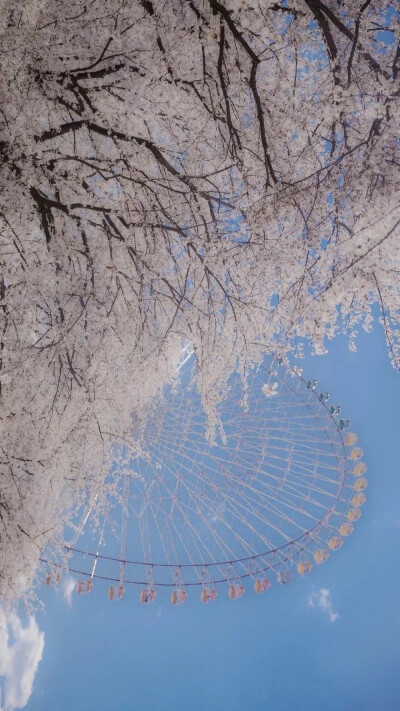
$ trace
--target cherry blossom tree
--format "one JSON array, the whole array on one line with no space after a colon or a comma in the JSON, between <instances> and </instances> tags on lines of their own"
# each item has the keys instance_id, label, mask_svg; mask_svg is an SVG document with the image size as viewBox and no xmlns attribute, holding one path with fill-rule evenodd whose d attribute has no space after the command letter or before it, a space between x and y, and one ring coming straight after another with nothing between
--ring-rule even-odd
<instances>
[{"instance_id":1,"label":"cherry blossom tree","mask_svg":"<svg viewBox=\"0 0 400 711\"><path fill-rule=\"evenodd\" d=\"M399 368L400 246L400 54L398 9L388 0L140 0L72 0L4 0L1 20L0 201L1 249L0 316L1 479L0 488L0 595L11 600L31 585L42 546L62 533L64 523L87 501L97 501L119 444L122 470L140 444L132 441L132 418L145 418L146 406L173 379L182 343L193 343L200 389L212 440L218 424L216 410L233 369L245 374L268 351L284 355L310 338L315 352L322 352L335 333L347 332L352 349L359 326L371 330L373 305L378 303L392 363Z\"/></svg>"}]
</instances>

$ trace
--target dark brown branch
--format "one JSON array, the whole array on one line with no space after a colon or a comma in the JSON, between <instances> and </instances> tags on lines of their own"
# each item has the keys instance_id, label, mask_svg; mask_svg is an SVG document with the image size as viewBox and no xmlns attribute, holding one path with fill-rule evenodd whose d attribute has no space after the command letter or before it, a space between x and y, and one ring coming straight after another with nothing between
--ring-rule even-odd
<instances>
[{"instance_id":1,"label":"dark brown branch","mask_svg":"<svg viewBox=\"0 0 400 711\"><path fill-rule=\"evenodd\" d=\"M67 214L69 212L67 207L61 203L50 199L38 191L35 187L31 187L30 192L37 206L41 219L43 230L45 234L47 247L49 248L50 243L54 233L54 219L50 208L56 208Z\"/></svg>"},{"instance_id":2,"label":"dark brown branch","mask_svg":"<svg viewBox=\"0 0 400 711\"><path fill-rule=\"evenodd\" d=\"M264 114L264 110L262 104L258 91L256 78L257 70L260 60L251 47L248 42L244 39L243 34L239 31L231 17L231 13L217 0L208 0L211 7L215 14L219 14L225 21L233 36L241 45L251 60L251 71L249 81L249 85L252 92L256 108L257 117L260 129L260 136L263 149L265 166L267 177L267 186L269 183L270 176L275 184L277 179L271 163L266 135Z\"/></svg>"},{"instance_id":3,"label":"dark brown branch","mask_svg":"<svg viewBox=\"0 0 400 711\"><path fill-rule=\"evenodd\" d=\"M240 150L241 148L241 142L237 131L233 124L231 115L229 98L223 70L224 47L225 43L225 32L224 25L221 24L220 32L219 53L217 67L219 77L222 91L224 96L227 120L227 122L233 145L235 149L235 139Z\"/></svg>"},{"instance_id":4,"label":"dark brown branch","mask_svg":"<svg viewBox=\"0 0 400 711\"><path fill-rule=\"evenodd\" d=\"M311 0L314 6L318 6L321 11L348 39L353 40L354 38L354 33L320 0ZM390 75L380 67L379 63L370 55L370 53L365 51L361 44L358 44L358 48L362 56L369 64L372 70L383 75L386 78L390 78ZM303 0L307 3L307 0Z\"/></svg>"},{"instance_id":5,"label":"dark brown branch","mask_svg":"<svg viewBox=\"0 0 400 711\"><path fill-rule=\"evenodd\" d=\"M322 12L319 4L318 0L304 0L307 6L313 14L315 20L319 26L321 30L324 40L327 46L329 57L330 55L331 60L335 59L337 55L337 49L336 44L330 29L329 23Z\"/></svg>"},{"instance_id":6,"label":"dark brown branch","mask_svg":"<svg viewBox=\"0 0 400 711\"><path fill-rule=\"evenodd\" d=\"M165 157L157 146L152 142L147 139L135 136L131 136L114 129L107 129L86 119L74 121L61 125L58 129L54 128L34 137L37 142L43 142L66 134L70 132L74 132L83 128L103 136L127 142L134 142L150 151L159 164L163 166L168 172L186 185L193 193L197 193L208 202L213 202L225 207L232 207L229 203L204 191L198 190L191 180L174 168L174 167ZM70 206L72 207L87 207L77 203ZM101 208L87 208L90 209L96 209L101 210Z\"/></svg>"},{"instance_id":7,"label":"dark brown branch","mask_svg":"<svg viewBox=\"0 0 400 711\"><path fill-rule=\"evenodd\" d=\"M257 63L260 61L258 57L244 38L241 32L237 28L234 22L231 17L231 13L217 0L208 0L210 5L213 10L215 14L220 14L224 19L232 34L235 38L241 45L248 55L252 61Z\"/></svg>"}]
</instances>

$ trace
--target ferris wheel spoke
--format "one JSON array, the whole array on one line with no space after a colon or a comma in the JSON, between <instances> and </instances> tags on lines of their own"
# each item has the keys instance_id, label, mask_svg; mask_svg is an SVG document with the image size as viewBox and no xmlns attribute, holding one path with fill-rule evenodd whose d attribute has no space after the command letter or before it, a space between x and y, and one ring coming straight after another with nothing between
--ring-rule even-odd
<instances>
[{"instance_id":1,"label":"ferris wheel spoke","mask_svg":"<svg viewBox=\"0 0 400 711\"><path fill-rule=\"evenodd\" d=\"M237 501L225 491L218 491L219 495L222 500L229 503L232 511L236 517L241 523L245 523L246 527L258 536L263 543L268 547L273 547L270 541L252 526L244 517L240 510L241 504ZM229 525L225 519L222 519L222 523L226 525L231 529L233 528ZM262 520L265 524L265 519L259 516L256 517Z\"/></svg>"},{"instance_id":2,"label":"ferris wheel spoke","mask_svg":"<svg viewBox=\"0 0 400 711\"><path fill-rule=\"evenodd\" d=\"M202 546L205 550L206 554L214 563L214 558L210 550L207 549L204 542L201 538L200 534L197 528L189 522L189 520L184 510L181 505L179 498L178 497L174 503L184 518L185 522L189 525L190 530L194 539L197 551L200 552ZM184 481L182 479L181 483L186 489L192 501L195 513L199 512L198 511L198 505L192 492L186 486ZM201 561L204 566L206 562L204 558L204 553L201 553L202 560ZM168 488L164 480L162 484L168 492Z\"/></svg>"}]
</instances>

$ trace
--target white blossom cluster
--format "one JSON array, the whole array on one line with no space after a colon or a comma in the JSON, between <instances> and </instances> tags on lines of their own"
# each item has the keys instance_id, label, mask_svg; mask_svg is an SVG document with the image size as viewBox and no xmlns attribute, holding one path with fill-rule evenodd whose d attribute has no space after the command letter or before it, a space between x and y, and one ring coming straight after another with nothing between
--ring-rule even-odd
<instances>
[{"instance_id":1,"label":"white blossom cluster","mask_svg":"<svg viewBox=\"0 0 400 711\"><path fill-rule=\"evenodd\" d=\"M82 503L101 493L117 444L129 465L132 419L144 417L146 405L173 378L182 343L193 343L202 400L209 419L209 438L218 431L217 407L233 369L245 374L268 350L285 354L304 338L311 339L315 352L324 352L327 339L344 330L353 348L358 327L371 328L373 303L378 302L392 363L399 368L400 246L400 81L399 10L387 0L289 0L285 3L262 0L71 0L3 0L0 20L2 68L0 79L0 386L0 596L10 600L30 588L41 550L47 541L62 535L63 525Z\"/></svg>"}]
</instances>

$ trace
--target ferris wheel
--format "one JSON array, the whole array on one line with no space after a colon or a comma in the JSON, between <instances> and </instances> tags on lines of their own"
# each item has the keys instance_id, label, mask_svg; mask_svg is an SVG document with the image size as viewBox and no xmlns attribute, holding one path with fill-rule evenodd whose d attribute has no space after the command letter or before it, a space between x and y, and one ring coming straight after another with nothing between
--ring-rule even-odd
<instances>
[{"instance_id":1,"label":"ferris wheel","mask_svg":"<svg viewBox=\"0 0 400 711\"><path fill-rule=\"evenodd\" d=\"M224 589L230 599L240 599L249 587L259 594L266 592L272 583L287 585L295 574L308 575L313 566L323 564L331 553L339 549L361 515L367 483L362 449L357 446L357 435L347 431L350 423L340 416L340 407L329 404L329 394L318 390L316 381L305 381L299 368L290 369L272 357L250 373L245 392L239 375L231 376L227 395L218 409L222 428L217 442L210 444L206 438L207 420L197 388L192 352L190 348L180 358L178 383L165 391L163 398L151 405L144 422L135 424L132 435L142 442L142 455L132 458L119 484L111 512L105 513L96 544L80 527L73 540L62 544L68 562L58 563L50 551L43 556L46 584L60 581L63 567L77 577L76 590L78 594L87 593L103 581L111 600L120 598L130 589L138 587L140 603L152 603L160 591L167 591L173 605L182 605L192 593L204 603L212 603ZM85 527L92 512L90 507L84 514Z\"/></svg>"}]
</instances>

